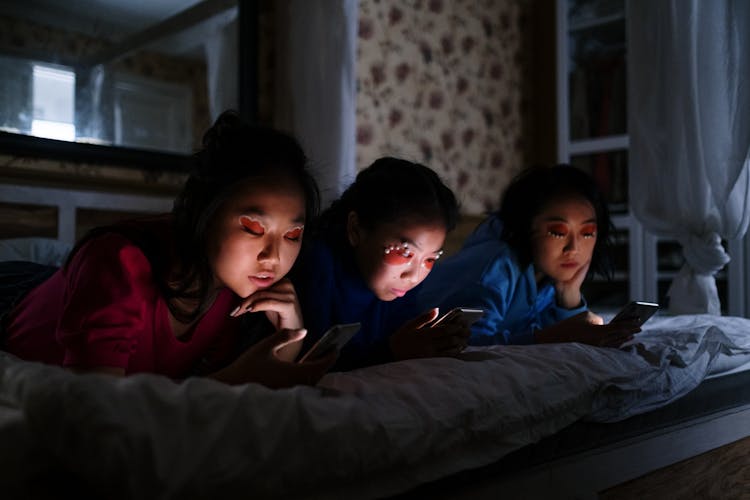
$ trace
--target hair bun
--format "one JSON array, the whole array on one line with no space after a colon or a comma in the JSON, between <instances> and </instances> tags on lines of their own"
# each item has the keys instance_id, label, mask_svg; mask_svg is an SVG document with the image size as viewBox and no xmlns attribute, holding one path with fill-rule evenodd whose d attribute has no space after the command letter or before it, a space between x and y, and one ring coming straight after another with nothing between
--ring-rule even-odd
<instances>
[{"instance_id":1,"label":"hair bun","mask_svg":"<svg viewBox=\"0 0 750 500\"><path fill-rule=\"evenodd\" d=\"M214 148L219 147L224 143L233 138L242 127L242 120L237 112L233 110L227 110L220 115L215 122L205 133L203 137L202 144L204 148Z\"/></svg>"}]
</instances>

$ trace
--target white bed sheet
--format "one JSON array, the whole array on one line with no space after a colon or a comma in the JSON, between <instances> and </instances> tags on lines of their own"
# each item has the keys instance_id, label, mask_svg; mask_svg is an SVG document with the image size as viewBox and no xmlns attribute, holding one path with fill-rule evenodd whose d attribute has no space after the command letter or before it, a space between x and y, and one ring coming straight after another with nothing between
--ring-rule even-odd
<instances>
[{"instance_id":1,"label":"white bed sheet","mask_svg":"<svg viewBox=\"0 0 750 500\"><path fill-rule=\"evenodd\" d=\"M213 498L232 493L254 498L374 498L395 494L455 472L488 464L582 418L603 422L618 420L665 404L685 394L709 374L734 370L750 356L750 323L749 319L694 316L653 319L637 342L642 346L619 350L571 344L474 348L457 359L415 360L326 375L317 388L303 387L274 391L252 384L232 388L206 379L190 379L178 384L157 375L139 375L122 379L92 375L74 375L59 368L21 361L0 353L0 465L12 463L13 468L0 467L0 482L10 487L56 466L77 470L84 480L111 498Z\"/></svg>"},{"instance_id":2,"label":"white bed sheet","mask_svg":"<svg viewBox=\"0 0 750 500\"><path fill-rule=\"evenodd\" d=\"M72 245L64 243L54 239L38 237L30 237L26 238L18 238L0 239L0 261L29 261L46 265L61 267L72 247Z\"/></svg>"}]
</instances>

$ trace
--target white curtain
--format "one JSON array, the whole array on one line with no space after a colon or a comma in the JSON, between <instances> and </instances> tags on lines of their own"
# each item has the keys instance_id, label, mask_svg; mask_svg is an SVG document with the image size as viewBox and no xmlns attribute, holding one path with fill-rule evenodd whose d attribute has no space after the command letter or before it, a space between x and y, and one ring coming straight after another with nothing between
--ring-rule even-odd
<instances>
[{"instance_id":1,"label":"white curtain","mask_svg":"<svg viewBox=\"0 0 750 500\"><path fill-rule=\"evenodd\" d=\"M277 13L277 80L275 104L276 125L293 133L299 139L312 163L316 178L320 186L324 206L337 197L356 175L355 157L356 137L355 125L356 107L356 52L358 17L357 0L286 0L274 2Z\"/></svg>"},{"instance_id":2,"label":"white curtain","mask_svg":"<svg viewBox=\"0 0 750 500\"><path fill-rule=\"evenodd\" d=\"M721 313L714 275L729 261L720 240L740 238L747 232L750 213L750 0L628 0L628 39L630 166L630 203L635 216L653 233L675 239L681 243L686 263L671 284L669 308L672 313Z\"/></svg>"}]
</instances>

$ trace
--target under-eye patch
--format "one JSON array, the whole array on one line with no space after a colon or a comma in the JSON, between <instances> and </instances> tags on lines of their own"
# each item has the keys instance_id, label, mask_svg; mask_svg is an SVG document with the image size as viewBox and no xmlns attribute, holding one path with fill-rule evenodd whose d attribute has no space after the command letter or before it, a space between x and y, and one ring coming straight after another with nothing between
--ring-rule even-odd
<instances>
[{"instance_id":1,"label":"under-eye patch","mask_svg":"<svg viewBox=\"0 0 750 500\"><path fill-rule=\"evenodd\" d=\"M383 260L387 265L402 265L408 263L412 258L414 254L408 247L408 243L400 243L398 244L392 244L384 247Z\"/></svg>"},{"instance_id":2,"label":"under-eye patch","mask_svg":"<svg viewBox=\"0 0 750 500\"><path fill-rule=\"evenodd\" d=\"M389 265L402 265L406 264L411 265L414 257L414 252L410 250L407 243L402 243L398 244L394 244L384 247L383 261ZM425 258L421 263L421 267L431 271L437 259L442 255L443 251L441 249L435 256Z\"/></svg>"},{"instance_id":3,"label":"under-eye patch","mask_svg":"<svg viewBox=\"0 0 750 500\"><path fill-rule=\"evenodd\" d=\"M302 237L303 229L304 231L304 226L298 226L296 227L291 229L284 234L284 237L289 240L294 241L298 241Z\"/></svg>"},{"instance_id":4,"label":"under-eye patch","mask_svg":"<svg viewBox=\"0 0 750 500\"><path fill-rule=\"evenodd\" d=\"M258 220L254 218L244 215L239 218L240 223L247 232L256 236L261 236L265 234L266 229L264 225Z\"/></svg>"},{"instance_id":5,"label":"under-eye patch","mask_svg":"<svg viewBox=\"0 0 750 500\"><path fill-rule=\"evenodd\" d=\"M439 257L441 255L439 255L435 257L429 257L425 259L422 263L422 267L426 268L426 269L430 270L433 268L436 261ZM442 254L442 251L439 253Z\"/></svg>"}]
</instances>

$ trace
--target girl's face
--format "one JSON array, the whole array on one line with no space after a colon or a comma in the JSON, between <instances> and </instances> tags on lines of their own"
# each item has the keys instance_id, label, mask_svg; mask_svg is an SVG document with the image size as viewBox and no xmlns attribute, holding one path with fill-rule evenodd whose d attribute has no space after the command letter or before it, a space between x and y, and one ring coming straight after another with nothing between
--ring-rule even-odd
<instances>
[{"instance_id":1,"label":"girl's face","mask_svg":"<svg viewBox=\"0 0 750 500\"><path fill-rule=\"evenodd\" d=\"M442 224L406 223L381 224L370 232L359 225L356 213L352 212L349 216L348 225L348 233L349 241L353 248L357 266L368 287L380 300L390 301L403 296L425 279L442 252L442 248L446 235L446 229Z\"/></svg>"},{"instance_id":2,"label":"girl's face","mask_svg":"<svg viewBox=\"0 0 750 500\"><path fill-rule=\"evenodd\" d=\"M597 238L597 223L595 209L589 201L579 198L566 198L550 202L532 221L532 243L533 261L538 280L546 276L557 282L569 281L582 267L590 263Z\"/></svg>"},{"instance_id":3,"label":"girl's face","mask_svg":"<svg viewBox=\"0 0 750 500\"><path fill-rule=\"evenodd\" d=\"M303 190L291 180L254 179L240 187L235 195L228 199L216 213L211 230L208 235L208 256L218 286L225 286L241 297L247 297L256 291L271 286L287 274L299 254L305 220L305 205Z\"/></svg>"}]
</instances>

